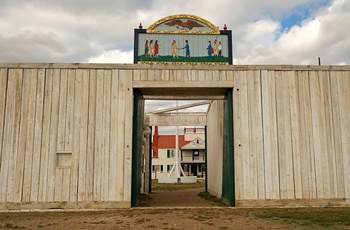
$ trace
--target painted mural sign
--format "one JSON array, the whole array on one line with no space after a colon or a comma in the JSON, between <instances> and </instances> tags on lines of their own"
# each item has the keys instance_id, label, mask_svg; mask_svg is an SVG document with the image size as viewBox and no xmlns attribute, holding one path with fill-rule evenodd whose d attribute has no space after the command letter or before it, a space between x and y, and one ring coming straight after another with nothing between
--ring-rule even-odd
<instances>
[{"instance_id":1,"label":"painted mural sign","mask_svg":"<svg viewBox=\"0 0 350 230\"><path fill-rule=\"evenodd\" d=\"M184 14L169 16L159 20L146 29L135 29L134 63L159 63L208 64L216 63L219 64L232 64L232 36L230 30L220 30L210 22L202 18L193 15Z\"/></svg>"}]
</instances>

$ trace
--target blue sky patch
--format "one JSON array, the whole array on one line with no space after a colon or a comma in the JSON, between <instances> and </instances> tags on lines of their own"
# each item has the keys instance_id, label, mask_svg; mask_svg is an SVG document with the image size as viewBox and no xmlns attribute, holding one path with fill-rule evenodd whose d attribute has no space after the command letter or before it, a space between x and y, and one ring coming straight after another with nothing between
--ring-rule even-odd
<instances>
[{"instance_id":1,"label":"blue sky patch","mask_svg":"<svg viewBox=\"0 0 350 230\"><path fill-rule=\"evenodd\" d=\"M312 17L313 13L319 9L328 5L331 3L331 0L322 0L309 4L299 5L290 11L290 14L286 15L286 17L282 18L280 21L282 27L282 31L284 31L288 30L294 26L301 26L302 22L307 19Z\"/></svg>"}]
</instances>

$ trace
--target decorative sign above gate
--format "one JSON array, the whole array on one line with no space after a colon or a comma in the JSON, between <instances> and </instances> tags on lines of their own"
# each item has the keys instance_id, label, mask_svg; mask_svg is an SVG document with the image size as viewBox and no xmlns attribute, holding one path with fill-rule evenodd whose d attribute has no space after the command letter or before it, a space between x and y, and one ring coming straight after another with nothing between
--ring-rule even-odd
<instances>
[{"instance_id":1,"label":"decorative sign above gate","mask_svg":"<svg viewBox=\"0 0 350 230\"><path fill-rule=\"evenodd\" d=\"M139 29L135 29L134 48L134 63L169 63L192 64L232 64L232 34L230 30L221 30L205 19L193 15L185 14L179 14L166 17L157 21L146 29L142 29L141 24Z\"/></svg>"}]
</instances>

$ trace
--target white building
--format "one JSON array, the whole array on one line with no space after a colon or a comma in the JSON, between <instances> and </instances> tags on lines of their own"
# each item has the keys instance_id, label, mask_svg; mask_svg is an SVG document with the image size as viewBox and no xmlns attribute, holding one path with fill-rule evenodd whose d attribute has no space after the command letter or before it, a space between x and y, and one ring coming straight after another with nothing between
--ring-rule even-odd
<instances>
[{"instance_id":1,"label":"white building","mask_svg":"<svg viewBox=\"0 0 350 230\"><path fill-rule=\"evenodd\" d=\"M180 160L181 166L187 176L195 176L204 178L205 174L205 128L184 128L184 135L178 135L179 141ZM153 137L152 150L153 150L152 159L152 179L157 179L168 176L172 167L175 163L176 135L159 135L158 128L156 125Z\"/></svg>"}]
</instances>

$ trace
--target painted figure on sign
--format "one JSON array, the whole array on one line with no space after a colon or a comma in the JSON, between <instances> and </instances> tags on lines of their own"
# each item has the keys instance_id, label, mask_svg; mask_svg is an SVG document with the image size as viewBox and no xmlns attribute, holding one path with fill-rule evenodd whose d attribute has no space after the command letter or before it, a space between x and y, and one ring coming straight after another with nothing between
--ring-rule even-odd
<instances>
[{"instance_id":1,"label":"painted figure on sign","mask_svg":"<svg viewBox=\"0 0 350 230\"><path fill-rule=\"evenodd\" d=\"M212 50L213 52L212 48L211 41L208 42L207 52L209 57L213 56L212 55Z\"/></svg>"},{"instance_id":2,"label":"painted figure on sign","mask_svg":"<svg viewBox=\"0 0 350 230\"><path fill-rule=\"evenodd\" d=\"M215 38L213 46L212 49L213 47L213 52L212 52L214 57L217 57L218 55L217 42L216 44L217 40Z\"/></svg>"},{"instance_id":3,"label":"painted figure on sign","mask_svg":"<svg viewBox=\"0 0 350 230\"><path fill-rule=\"evenodd\" d=\"M171 47L172 51L172 54L173 58L178 58L178 54L177 51L179 48L177 45L175 40L173 40Z\"/></svg>"},{"instance_id":4,"label":"painted figure on sign","mask_svg":"<svg viewBox=\"0 0 350 230\"><path fill-rule=\"evenodd\" d=\"M185 41L186 45L181 49L185 49L186 57L190 57L190 48L188 42L188 40Z\"/></svg>"},{"instance_id":5,"label":"painted figure on sign","mask_svg":"<svg viewBox=\"0 0 350 230\"><path fill-rule=\"evenodd\" d=\"M222 46L221 41L219 41L218 50L218 56L221 57L222 55Z\"/></svg>"},{"instance_id":6,"label":"painted figure on sign","mask_svg":"<svg viewBox=\"0 0 350 230\"><path fill-rule=\"evenodd\" d=\"M153 57L154 55L154 45L153 40L150 40L149 48L150 50L150 57Z\"/></svg>"},{"instance_id":7,"label":"painted figure on sign","mask_svg":"<svg viewBox=\"0 0 350 230\"><path fill-rule=\"evenodd\" d=\"M146 40L145 45L145 56L148 57L149 55L149 49L148 40Z\"/></svg>"},{"instance_id":8,"label":"painted figure on sign","mask_svg":"<svg viewBox=\"0 0 350 230\"><path fill-rule=\"evenodd\" d=\"M156 40L154 46L154 55L155 57L159 57L159 47L158 40Z\"/></svg>"}]
</instances>

